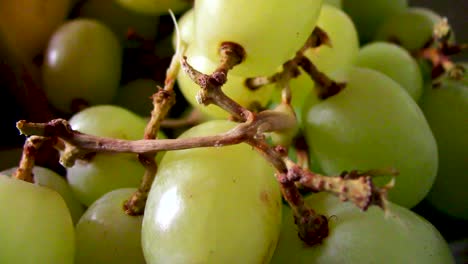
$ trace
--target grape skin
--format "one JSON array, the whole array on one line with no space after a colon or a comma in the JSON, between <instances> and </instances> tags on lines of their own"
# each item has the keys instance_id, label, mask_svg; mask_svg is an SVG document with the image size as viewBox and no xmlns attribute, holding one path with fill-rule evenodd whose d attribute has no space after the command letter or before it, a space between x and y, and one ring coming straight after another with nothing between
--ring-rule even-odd
<instances>
[{"instance_id":1,"label":"grape skin","mask_svg":"<svg viewBox=\"0 0 468 264\"><path fill-rule=\"evenodd\" d=\"M423 91L423 78L418 64L414 58L403 48L392 43L378 42L373 42L362 47L359 52L357 57L356 66L373 69L383 73L397 82L408 92L415 101L418 101Z\"/></svg>"},{"instance_id":2,"label":"grape skin","mask_svg":"<svg viewBox=\"0 0 468 264\"><path fill-rule=\"evenodd\" d=\"M389 191L389 200L398 204L410 208L422 200L427 194L435 179L438 165L437 145L429 126L422 112L414 101L400 85L388 77L374 70L356 67L350 71L348 76L347 87L338 94L310 107L306 106L302 115L305 136L310 148L311 156L315 157L321 169L328 175L338 175L342 172L354 169L362 170L379 169L392 167L398 170L399 174L396 178L396 186ZM387 183L389 177L378 177L373 180L379 184Z\"/></svg>"},{"instance_id":3,"label":"grape skin","mask_svg":"<svg viewBox=\"0 0 468 264\"><path fill-rule=\"evenodd\" d=\"M327 33L331 43L331 47L324 45L314 48L310 48L305 51L304 55L314 63L318 70L326 74L334 80L339 81L342 73L347 71L354 65L359 49L359 45L358 34L354 25L350 17L341 10L328 4L324 4L321 10L319 17L316 24ZM309 105L313 101L317 101L316 94L314 90L315 83L308 74L301 70L301 75L291 80L290 85L292 92L292 104L296 111L299 120L301 120L300 116L304 105L307 100ZM274 102L279 102L281 97L281 89L276 89L273 96Z\"/></svg>"},{"instance_id":4,"label":"grape skin","mask_svg":"<svg viewBox=\"0 0 468 264\"><path fill-rule=\"evenodd\" d=\"M291 209L285 206L283 210L283 225L279 242L271 263L273 264L292 263L302 264L302 263L331 264L346 263L351 264L358 263L362 264L373 263L392 264L396 263L445 264L454 263L449 247L438 231L426 220L407 209L392 203L388 203L387 212L377 207L371 207L367 212L362 212L352 204L340 201L337 197L327 193L312 194L306 198L306 203L312 207L318 213L329 217L330 233L323 243L309 247L302 242L297 235L297 229L294 224Z\"/></svg>"},{"instance_id":5,"label":"grape skin","mask_svg":"<svg viewBox=\"0 0 468 264\"><path fill-rule=\"evenodd\" d=\"M430 40L431 40L434 27L441 19L439 15L428 9L422 8L409 8L403 12L396 14L388 19L380 26L375 35L374 40L394 42L410 51L416 51L422 48Z\"/></svg>"},{"instance_id":6,"label":"grape skin","mask_svg":"<svg viewBox=\"0 0 468 264\"><path fill-rule=\"evenodd\" d=\"M79 160L71 167L67 169L67 178L71 187L79 200L84 204L88 206L104 194L118 188L133 187L138 186L144 173L144 168L138 160L136 154L130 154L122 153L118 154L98 153L88 161ZM72 128L81 132L93 135L107 137L131 140L137 140L143 138L146 123L143 118L127 110L117 106L107 105L101 105L88 108L74 115L69 121ZM159 132L158 137L163 138L166 136ZM163 154L162 152L158 154L157 159L160 159ZM112 176L112 180L108 179Z\"/></svg>"},{"instance_id":7,"label":"grape skin","mask_svg":"<svg viewBox=\"0 0 468 264\"><path fill-rule=\"evenodd\" d=\"M445 77L439 86L430 88L426 90L421 99L420 105L431 128L438 144L439 162L439 168L435 182L427 198L430 203L439 210L449 215L462 219L468 220L468 194L465 187L468 186L468 178L466 173L468 170L468 163L465 161L468 156L468 142L467 138L468 132L467 120L468 114L468 89L467 74L465 74L463 80L458 81L449 79Z\"/></svg>"},{"instance_id":8,"label":"grape skin","mask_svg":"<svg viewBox=\"0 0 468 264\"><path fill-rule=\"evenodd\" d=\"M80 99L92 105L98 104L109 103L115 95L120 79L122 58L120 43L114 34L104 25L94 20L80 18L65 23L55 32L49 42L42 71L42 75L44 83L44 90L48 99L53 106L66 113L71 113L73 100Z\"/></svg>"},{"instance_id":9,"label":"grape skin","mask_svg":"<svg viewBox=\"0 0 468 264\"><path fill-rule=\"evenodd\" d=\"M82 204L78 201L68 183L59 175L53 171L49 169L38 166L34 166L33 171L34 183L40 186L46 187L55 191L61 195L65 202L70 212L73 222L73 223L77 223L80 218L84 212L84 208ZM0 174L11 176L17 169L17 167L14 167L0 172Z\"/></svg>"},{"instance_id":10,"label":"grape skin","mask_svg":"<svg viewBox=\"0 0 468 264\"><path fill-rule=\"evenodd\" d=\"M281 195L271 166L249 146L243 143L235 146L189 149L168 152L161 161L158 174L151 188L144 214L142 233L143 251L148 264L161 263L268 263L276 244L279 233L281 214ZM233 127L235 123L216 119L194 127L184 133L182 137L206 136L224 132Z\"/></svg>"},{"instance_id":11,"label":"grape skin","mask_svg":"<svg viewBox=\"0 0 468 264\"><path fill-rule=\"evenodd\" d=\"M0 176L0 208L3 213L0 222L0 263L5 264L34 264L38 263L57 264L72 264L75 248L73 222L67 207L61 196L56 192L50 189L26 182L14 179L8 177Z\"/></svg>"},{"instance_id":12,"label":"grape skin","mask_svg":"<svg viewBox=\"0 0 468 264\"><path fill-rule=\"evenodd\" d=\"M235 74L244 77L251 77L263 75L268 76L274 74L283 63L294 56L295 52L303 45L311 33L316 23L323 0L296 0L294 5L284 0L258 0L254 1L244 0L227 1L223 0L196 0L194 8L194 34L195 44L202 54L214 62L219 61L218 50L222 42L233 42L242 46L246 54L245 60L231 71Z\"/></svg>"},{"instance_id":13,"label":"grape skin","mask_svg":"<svg viewBox=\"0 0 468 264\"><path fill-rule=\"evenodd\" d=\"M141 244L141 228L143 216L130 216L126 214L123 209L123 203L138 189L134 188L125 188L112 191L104 195L90 206L78 223L76 227L76 247L75 264L81 264L98 263L125 264L129 263L136 264L140 263L145 264Z\"/></svg>"}]
</instances>

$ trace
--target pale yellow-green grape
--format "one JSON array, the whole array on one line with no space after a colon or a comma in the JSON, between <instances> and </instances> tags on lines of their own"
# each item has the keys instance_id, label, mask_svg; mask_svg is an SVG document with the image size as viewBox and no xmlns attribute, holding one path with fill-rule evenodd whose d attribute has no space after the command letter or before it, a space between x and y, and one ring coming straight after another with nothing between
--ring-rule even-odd
<instances>
[{"instance_id":1,"label":"pale yellow-green grape","mask_svg":"<svg viewBox=\"0 0 468 264\"><path fill-rule=\"evenodd\" d=\"M105 263L114 264L145 264L141 243L141 228L143 216L130 216L126 214L123 209L123 205L136 190L136 188L124 188L115 190L104 195L90 206L80 220L76 227L76 245L75 264Z\"/></svg>"},{"instance_id":2,"label":"pale yellow-green grape","mask_svg":"<svg viewBox=\"0 0 468 264\"><path fill-rule=\"evenodd\" d=\"M129 30L133 30L139 35L147 39L153 39L156 37L157 29L159 22L159 17L156 15L137 13L120 5L118 0L88 0L83 3L78 12L80 17L92 18L97 20L109 27L116 35L119 39L123 41L127 39L127 34Z\"/></svg>"},{"instance_id":3,"label":"pale yellow-green grape","mask_svg":"<svg viewBox=\"0 0 468 264\"><path fill-rule=\"evenodd\" d=\"M117 0L118 3L124 7L139 13L148 14L153 14L157 15L168 14L170 10L175 13L179 13L184 10L190 7L189 0Z\"/></svg>"},{"instance_id":4,"label":"pale yellow-green grape","mask_svg":"<svg viewBox=\"0 0 468 264\"><path fill-rule=\"evenodd\" d=\"M255 105L264 106L270 101L274 86L270 85L259 88L261 89L252 90L245 86L244 82L246 78L234 75L235 74L228 73L228 82L221 87L223 91L228 96L241 105L248 108L254 108L257 106ZM203 113L214 118L226 118L230 115L226 111L215 105L210 105L206 106L199 104L196 99L196 95L201 88L190 79L186 73L181 70L178 75L177 82L178 80L179 87L184 96L192 106L198 109ZM199 52L199 51L195 46L190 45L185 55L187 56L189 64L197 70L206 74L211 74L216 69L218 65L210 60Z\"/></svg>"},{"instance_id":5,"label":"pale yellow-green grape","mask_svg":"<svg viewBox=\"0 0 468 264\"><path fill-rule=\"evenodd\" d=\"M150 192L143 219L142 242L145 258L148 264L161 263L177 264L182 263L268 263L276 246L281 223L281 195L271 166L249 146L243 143L234 146L188 149L167 152L160 164L159 170ZM234 123L222 120L215 120L193 127L180 137L185 138L212 135L227 131L234 127Z\"/></svg>"},{"instance_id":6,"label":"pale yellow-green grape","mask_svg":"<svg viewBox=\"0 0 468 264\"><path fill-rule=\"evenodd\" d=\"M338 81L342 71L346 72L354 63L359 50L359 43L357 31L352 21L347 14L339 9L329 5L324 4L317 22L317 25L326 32L331 42L332 47L323 45L317 48L309 49L305 52L306 57L310 59L318 69L333 79ZM298 113L300 113L305 102L306 98L313 98L308 96L314 89L314 83L310 77L305 72L301 70L301 76L291 80L290 85L292 92L292 104ZM280 101L280 89L276 89L273 99L275 101Z\"/></svg>"},{"instance_id":7,"label":"pale yellow-green grape","mask_svg":"<svg viewBox=\"0 0 468 264\"><path fill-rule=\"evenodd\" d=\"M317 48L307 50L305 54L314 64L319 70L327 74L332 74L337 71L346 70L352 66L356 59L359 49L359 42L357 30L351 18L343 11L335 7L324 4L316 25L325 31L330 39L332 46L322 45Z\"/></svg>"},{"instance_id":8,"label":"pale yellow-green grape","mask_svg":"<svg viewBox=\"0 0 468 264\"><path fill-rule=\"evenodd\" d=\"M374 40L395 42L399 45L411 51L415 51L421 48L432 38L434 27L437 23L441 21L441 17L430 9L424 8L409 8L408 10L394 15L387 19L378 29L375 35Z\"/></svg>"},{"instance_id":9,"label":"pale yellow-green grape","mask_svg":"<svg viewBox=\"0 0 468 264\"><path fill-rule=\"evenodd\" d=\"M100 153L92 156L90 161L83 160L79 160L71 167L67 169L67 178L71 187L80 201L84 204L88 206L104 194L118 188L134 187L138 187L144 172L144 168L138 160L136 154L110 154ZM90 107L74 115L69 121L72 128L81 132L93 135L114 138L133 140L142 139L144 134L146 123L143 118L127 110L117 106L105 105ZM161 132L158 137L164 137Z\"/></svg>"},{"instance_id":10,"label":"pale yellow-green grape","mask_svg":"<svg viewBox=\"0 0 468 264\"><path fill-rule=\"evenodd\" d=\"M117 94L113 101L115 105L116 104L142 116L150 116L153 108L153 103L151 97L153 94L157 92L157 84L154 80L150 79L138 79L130 82L124 85L117 90Z\"/></svg>"},{"instance_id":11,"label":"pale yellow-green grape","mask_svg":"<svg viewBox=\"0 0 468 264\"><path fill-rule=\"evenodd\" d=\"M42 0L2 0L0 3L0 31L4 33L9 45L18 50L18 53L26 59L31 60L35 56L40 54L46 46L49 38L52 34L64 21L71 7L70 0L50 0L46 1Z\"/></svg>"},{"instance_id":12,"label":"pale yellow-green grape","mask_svg":"<svg viewBox=\"0 0 468 264\"><path fill-rule=\"evenodd\" d=\"M194 39L201 52L211 60L215 62L219 60L218 52L220 45L224 42L234 42L241 45L245 49L246 55L244 62L233 69L234 74L246 77L252 77L260 75L272 76L282 64L295 55L310 35L316 23L323 0L296 0L292 5L290 1L282 0L259 0L255 1L245 0L228 1L224 0L197 0L195 4L194 23L195 30Z\"/></svg>"},{"instance_id":13,"label":"pale yellow-green grape","mask_svg":"<svg viewBox=\"0 0 468 264\"><path fill-rule=\"evenodd\" d=\"M349 73L349 77L346 88L337 94L311 107L304 107L304 112L302 116L305 135L312 154L316 159L321 169L328 175L338 175L342 172L356 169L365 171L372 169L394 168L399 171L394 188L389 191L389 199L396 203L409 208L414 206L426 196L435 179L438 165L438 159L436 142L429 126L423 114L416 103L400 85L385 75L374 70L361 68L354 68ZM377 177L374 182L381 184L388 181L389 177Z\"/></svg>"},{"instance_id":14,"label":"pale yellow-green grape","mask_svg":"<svg viewBox=\"0 0 468 264\"><path fill-rule=\"evenodd\" d=\"M178 19L177 23L179 30L181 45L187 45L193 42L194 34L194 9L192 8L188 10ZM177 35L175 30L172 37L172 45L175 50L177 46Z\"/></svg>"},{"instance_id":15,"label":"pale yellow-green grape","mask_svg":"<svg viewBox=\"0 0 468 264\"><path fill-rule=\"evenodd\" d=\"M468 185L468 164L467 160L468 154L468 128L467 123L468 119L468 79L466 73L461 81L450 80L446 78L438 85L425 91L420 101L420 105L433 132L438 144L439 162L439 168L436 180L427 198L430 203L439 210L452 216L468 220L468 193L466 189Z\"/></svg>"},{"instance_id":16,"label":"pale yellow-green grape","mask_svg":"<svg viewBox=\"0 0 468 264\"><path fill-rule=\"evenodd\" d=\"M72 219L65 203L61 196L55 191L30 183L2 176L0 179L0 208L2 215L0 222L0 263L5 264L35 264L39 263L56 264L72 264L73 262L75 247L75 239Z\"/></svg>"},{"instance_id":17,"label":"pale yellow-green grape","mask_svg":"<svg viewBox=\"0 0 468 264\"><path fill-rule=\"evenodd\" d=\"M40 186L46 187L51 189L59 193L64 200L68 208L74 224L76 224L84 212L84 206L78 201L70 187L64 178L59 175L55 172L49 169L43 167L35 166L33 170L34 183ZM17 167L14 167L0 172L2 174L10 176L16 171Z\"/></svg>"},{"instance_id":18,"label":"pale yellow-green grape","mask_svg":"<svg viewBox=\"0 0 468 264\"><path fill-rule=\"evenodd\" d=\"M400 84L411 96L416 101L418 101L423 91L423 77L417 62L405 49L395 44L382 42L372 42L362 47L357 57L356 65L360 67L370 68L378 71L388 76Z\"/></svg>"},{"instance_id":19,"label":"pale yellow-green grape","mask_svg":"<svg viewBox=\"0 0 468 264\"><path fill-rule=\"evenodd\" d=\"M342 6L344 11L353 19L359 34L360 42L362 43L366 43L372 40L376 32L381 24L394 15L404 11L408 8L408 0L342 0Z\"/></svg>"},{"instance_id":20,"label":"pale yellow-green grape","mask_svg":"<svg viewBox=\"0 0 468 264\"><path fill-rule=\"evenodd\" d=\"M63 24L53 35L49 43L45 57L42 74L44 83L44 90L51 104L62 111L70 113L72 109L73 100L83 100L91 105L107 103L111 101L118 87L120 78L122 57L120 44L115 35L104 25L94 20L86 19L76 19Z\"/></svg>"},{"instance_id":21,"label":"pale yellow-green grape","mask_svg":"<svg viewBox=\"0 0 468 264\"><path fill-rule=\"evenodd\" d=\"M284 206L283 213L283 224L279 242L271 263L276 264L290 263L301 264L336 264L340 263L355 264L372 264L376 263L383 264L408 263L417 264L446 264L455 263L447 243L438 231L426 220L407 209L392 203L388 203L387 214L381 209L377 207L372 207L366 212L361 211L351 203L341 202L338 198L326 193L319 193L306 197L306 203L318 213L329 217L329 235L322 243L311 247L304 244L297 235L297 228L294 223L292 212L289 207Z\"/></svg>"}]
</instances>

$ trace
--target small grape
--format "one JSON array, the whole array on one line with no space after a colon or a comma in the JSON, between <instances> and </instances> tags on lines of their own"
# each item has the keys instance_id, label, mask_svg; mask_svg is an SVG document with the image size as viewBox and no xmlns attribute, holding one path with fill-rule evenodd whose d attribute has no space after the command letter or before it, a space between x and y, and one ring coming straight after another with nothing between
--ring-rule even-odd
<instances>
[{"instance_id":1,"label":"small grape","mask_svg":"<svg viewBox=\"0 0 468 264\"><path fill-rule=\"evenodd\" d=\"M468 178L466 173L468 170L468 164L466 159L468 156L468 142L467 138L468 132L467 120L468 114L468 74L465 74L462 80L451 80L446 77L439 84L432 88L425 91L420 101L420 105L433 132L438 145L439 161L439 168L435 182L427 198L430 203L439 210L452 216L468 220L468 194L465 187L468 186Z\"/></svg>"},{"instance_id":2,"label":"small grape","mask_svg":"<svg viewBox=\"0 0 468 264\"><path fill-rule=\"evenodd\" d=\"M132 263L136 264L145 262L143 255L141 244L141 228L143 216L130 216L126 214L123 209L123 204L136 190L136 188L128 188L124 189L118 189L104 195L90 206L80 220L76 227L76 247L75 264L102 263L123 264Z\"/></svg>"},{"instance_id":3,"label":"small grape","mask_svg":"<svg viewBox=\"0 0 468 264\"><path fill-rule=\"evenodd\" d=\"M420 49L432 38L434 26L441 20L440 16L431 10L424 8L409 8L408 10L394 15L386 20L378 29L373 40L387 41L394 42L411 51L415 51Z\"/></svg>"},{"instance_id":4,"label":"small grape","mask_svg":"<svg viewBox=\"0 0 468 264\"><path fill-rule=\"evenodd\" d=\"M417 62L406 50L401 47L394 44L382 42L373 42L362 47L357 57L356 65L360 67L370 68L378 71L388 76L400 84L411 96L417 102L422 93L423 87L423 77Z\"/></svg>"},{"instance_id":5,"label":"small grape","mask_svg":"<svg viewBox=\"0 0 468 264\"><path fill-rule=\"evenodd\" d=\"M97 104L107 103L111 101L115 94L120 81L122 55L120 45L114 34L105 26L95 20L85 19L77 19L68 22L61 26L54 34L49 42L43 67L43 71L44 89L49 100L52 105L62 111L69 113L72 111L72 105L74 100L83 100L92 105Z\"/></svg>"},{"instance_id":6,"label":"small grape","mask_svg":"<svg viewBox=\"0 0 468 264\"><path fill-rule=\"evenodd\" d=\"M0 220L0 263L5 264L14 264L18 263L25 264L45 263L50 264L72 264L75 250L74 232L72 220L66 204L60 195L54 191L37 185L3 176L0 176L0 209L2 212L2 216Z\"/></svg>"},{"instance_id":7,"label":"small grape","mask_svg":"<svg viewBox=\"0 0 468 264\"><path fill-rule=\"evenodd\" d=\"M82 204L78 201L73 192L68 184L65 179L53 171L49 169L38 166L34 166L33 171L34 183L40 186L46 187L55 191L61 195L65 202L68 208L72 218L73 223L77 223L80 218L84 212L84 208ZM0 174L11 176L16 171L17 167L14 167L0 172Z\"/></svg>"}]
</instances>

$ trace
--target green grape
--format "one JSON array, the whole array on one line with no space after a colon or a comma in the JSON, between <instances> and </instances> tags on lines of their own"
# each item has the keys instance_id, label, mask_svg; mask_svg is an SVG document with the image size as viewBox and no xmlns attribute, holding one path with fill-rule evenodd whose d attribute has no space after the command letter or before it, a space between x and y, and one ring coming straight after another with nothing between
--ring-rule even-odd
<instances>
[{"instance_id":1,"label":"green grape","mask_svg":"<svg viewBox=\"0 0 468 264\"><path fill-rule=\"evenodd\" d=\"M83 133L106 137L131 140L135 140L143 138L143 135L146 124L141 117L126 109L118 106L110 105L100 105L98 106L89 107L77 113L70 118L69 122L72 128Z\"/></svg>"},{"instance_id":2,"label":"green grape","mask_svg":"<svg viewBox=\"0 0 468 264\"><path fill-rule=\"evenodd\" d=\"M324 2L322 3L327 4L333 6L340 9L342 8L342 0L324 0Z\"/></svg>"},{"instance_id":3,"label":"green grape","mask_svg":"<svg viewBox=\"0 0 468 264\"><path fill-rule=\"evenodd\" d=\"M413 51L420 49L432 38L434 26L441 20L440 16L431 10L424 8L410 8L404 12L396 14L385 21L378 29L375 35L375 40L387 41L394 42L402 46L408 50Z\"/></svg>"},{"instance_id":4,"label":"green grape","mask_svg":"<svg viewBox=\"0 0 468 264\"><path fill-rule=\"evenodd\" d=\"M25 59L30 60L35 56L40 54L47 44L47 41L58 26L63 23L71 6L69 0L50 0L46 1L42 0L2 0L0 3L0 32L4 33L6 38L12 47L17 49L19 54L21 54Z\"/></svg>"},{"instance_id":5,"label":"green grape","mask_svg":"<svg viewBox=\"0 0 468 264\"><path fill-rule=\"evenodd\" d=\"M393 167L399 171L394 188L389 191L389 199L396 203L409 208L421 201L428 192L434 181L437 170L438 160L436 142L426 121L423 114L416 103L400 85L388 77L374 70L361 68L355 68L350 71L346 88L339 93L311 107L305 107L302 117L305 135L311 151L325 173L331 175L338 175L343 171L357 169L362 170L379 169ZM386 177L375 178L375 182L379 184L386 183L390 179Z\"/></svg>"},{"instance_id":6,"label":"green grape","mask_svg":"<svg viewBox=\"0 0 468 264\"><path fill-rule=\"evenodd\" d=\"M91 157L91 161L83 161L79 160L71 167L67 169L67 178L72 189L75 193L78 199L84 204L88 206L104 194L118 188L134 187L138 187L144 172L144 168L138 160L136 155L132 154L109 154L101 153ZM143 118L125 109L116 106L106 105L102 105L88 108L74 115L69 121L72 128L81 132L93 135L130 140L135 140L143 138L146 123ZM157 137L164 137L161 132Z\"/></svg>"},{"instance_id":7,"label":"green grape","mask_svg":"<svg viewBox=\"0 0 468 264\"><path fill-rule=\"evenodd\" d=\"M228 74L228 81L222 88L223 92L228 96L241 105L248 108L256 107L258 105L264 107L270 100L273 89L273 85L268 85L259 89L252 90L245 86L245 78L231 74ZM230 115L224 110L215 105L211 105L205 106L197 103L196 96L198 92L201 88L191 80L185 72L180 71L177 79L179 87L184 96L192 106L198 109L203 113L211 117L218 118L226 118ZM206 74L211 74L217 67L217 65L201 54L195 46L191 45L186 52L189 64L199 71Z\"/></svg>"},{"instance_id":8,"label":"green grape","mask_svg":"<svg viewBox=\"0 0 468 264\"><path fill-rule=\"evenodd\" d=\"M128 9L139 13L160 15L167 14L169 10L174 11L172 12L178 13L189 8L189 1L185 0L117 0L118 3Z\"/></svg>"},{"instance_id":9,"label":"green grape","mask_svg":"<svg viewBox=\"0 0 468 264\"><path fill-rule=\"evenodd\" d=\"M406 10L408 6L408 0L343 0L342 4L343 6L343 10L350 15L356 25L361 43L366 43L372 40L379 26L392 16Z\"/></svg>"},{"instance_id":10,"label":"green grape","mask_svg":"<svg viewBox=\"0 0 468 264\"><path fill-rule=\"evenodd\" d=\"M119 88L113 102L116 104L142 116L150 116L153 108L151 97L153 94L157 92L157 84L154 80L150 79L139 79L132 81Z\"/></svg>"},{"instance_id":11,"label":"green grape","mask_svg":"<svg viewBox=\"0 0 468 264\"><path fill-rule=\"evenodd\" d=\"M43 167L35 166L33 170L34 183L41 186L46 187L55 191L61 195L65 202L68 208L73 221L73 223L77 223L80 218L84 212L84 208L82 204L77 200L73 192L67 182L60 175L53 171L49 169ZM11 176L16 171L17 167L14 167L0 172L0 174Z\"/></svg>"},{"instance_id":12,"label":"green grape","mask_svg":"<svg viewBox=\"0 0 468 264\"><path fill-rule=\"evenodd\" d=\"M423 78L418 64L416 61L406 50L399 46L391 43L379 42L373 42L361 48L358 55L356 65L362 67L373 69L381 72L400 84L411 96L417 102L423 92Z\"/></svg>"},{"instance_id":13,"label":"green grape","mask_svg":"<svg viewBox=\"0 0 468 264\"><path fill-rule=\"evenodd\" d=\"M178 21L177 22L180 36L181 44L186 45L193 43L194 25L194 9L192 8L188 10L178 19ZM175 49L177 46L177 35L175 31L174 32L172 38L172 45Z\"/></svg>"},{"instance_id":14,"label":"green grape","mask_svg":"<svg viewBox=\"0 0 468 264\"><path fill-rule=\"evenodd\" d=\"M144 264L145 262L141 245L141 228L143 216L130 216L126 214L123 209L123 205L128 198L138 189L135 188L128 188L115 190L104 195L90 206L80 220L76 227L76 247L75 264L104 263L115 264L140 263Z\"/></svg>"},{"instance_id":15,"label":"green grape","mask_svg":"<svg viewBox=\"0 0 468 264\"><path fill-rule=\"evenodd\" d=\"M157 176L150 191L143 219L142 236L143 253L148 264L161 263L268 263L274 251L279 234L281 215L281 195L271 167L264 159L249 146L243 143L234 146L203 148L173 151L167 153L161 162ZM224 132L234 127L235 123L222 120L214 120L191 128L180 137L184 138L213 135Z\"/></svg>"},{"instance_id":16,"label":"green grape","mask_svg":"<svg viewBox=\"0 0 468 264\"><path fill-rule=\"evenodd\" d=\"M120 80L122 55L120 46L116 37L107 27L96 21L87 19L77 19L68 22L60 27L54 34L51 39L48 46L43 67L43 72L44 88L47 96L51 104L62 111L67 112L71 112L71 107L74 100L81 99L93 105L110 102L116 92Z\"/></svg>"},{"instance_id":17,"label":"green grape","mask_svg":"<svg viewBox=\"0 0 468 264\"><path fill-rule=\"evenodd\" d=\"M5 264L34 264L38 263L57 264L64 264L73 263L74 252L75 248L73 223L70 214L64 201L55 191L36 185L7 177L0 177L0 208L2 215L0 222L0 263Z\"/></svg>"},{"instance_id":18,"label":"green grape","mask_svg":"<svg viewBox=\"0 0 468 264\"><path fill-rule=\"evenodd\" d=\"M465 74L464 79L460 81L451 80L447 78L442 81L440 85L425 91L420 101L420 105L426 117L438 144L439 162L439 168L436 180L427 198L432 205L441 211L452 216L468 220L468 194L465 187L468 186L468 165L467 161L468 153L468 142L467 138L468 132L467 120L468 114L468 74Z\"/></svg>"},{"instance_id":19,"label":"green grape","mask_svg":"<svg viewBox=\"0 0 468 264\"><path fill-rule=\"evenodd\" d=\"M196 0L194 8L194 24L195 30L194 35L195 43L203 54L213 61L219 61L218 51L220 46L223 42L234 42L241 45L246 53L245 60L233 69L233 73L245 77L263 75L268 76L274 74L280 66L294 55L306 41L315 26L323 0L299 0L292 4L288 1L280 0L259 0L255 1L245 0L228 1L222 0Z\"/></svg>"},{"instance_id":20,"label":"green grape","mask_svg":"<svg viewBox=\"0 0 468 264\"><path fill-rule=\"evenodd\" d=\"M304 54L310 59L319 70L329 75L333 75L333 72L347 70L352 66L356 59L359 49L359 43L358 34L351 18L343 11L335 7L324 4L316 25L325 31L330 39L332 47L326 45L322 45L317 48L309 49Z\"/></svg>"},{"instance_id":21,"label":"green grape","mask_svg":"<svg viewBox=\"0 0 468 264\"><path fill-rule=\"evenodd\" d=\"M312 207L317 213L327 216L334 216L329 218L329 235L322 244L311 246L305 245L298 237L291 210L286 205L283 211L283 224L279 242L271 263L293 263L336 264L340 263L355 264L379 263L384 264L404 263L437 264L445 264L454 263L449 247L435 227L421 217L407 209L392 203L388 203L387 214L381 208L371 207L367 212L362 212L352 204L341 202L338 198L326 193L319 193L306 197L306 203Z\"/></svg>"},{"instance_id":22,"label":"green grape","mask_svg":"<svg viewBox=\"0 0 468 264\"><path fill-rule=\"evenodd\" d=\"M316 25L326 32L333 47L323 45L317 48L313 48L309 49L305 52L305 56L311 60L318 69L337 81L340 79L341 72L346 71L353 65L357 56L359 49L359 45L358 34L352 21L346 13L332 6L325 4L322 8ZM314 89L314 81L306 73L301 70L301 75L290 82L290 86L292 90L292 104L298 113L302 113L302 108L307 98L312 101L314 99L308 96ZM273 96L275 101L280 99L280 89L277 89L275 95Z\"/></svg>"},{"instance_id":23,"label":"green grape","mask_svg":"<svg viewBox=\"0 0 468 264\"><path fill-rule=\"evenodd\" d=\"M119 0L88 0L83 3L78 12L80 17L95 19L107 26L122 40L126 40L129 29L134 30L139 35L147 39L153 39L156 37L157 29L159 22L159 18L157 15L143 14L134 12L120 5Z\"/></svg>"}]
</instances>

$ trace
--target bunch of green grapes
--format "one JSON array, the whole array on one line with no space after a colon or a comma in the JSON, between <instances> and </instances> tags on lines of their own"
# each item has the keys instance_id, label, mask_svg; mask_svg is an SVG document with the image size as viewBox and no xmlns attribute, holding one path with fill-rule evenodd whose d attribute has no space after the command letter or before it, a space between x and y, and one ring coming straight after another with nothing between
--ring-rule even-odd
<instances>
[{"instance_id":1,"label":"bunch of green grapes","mask_svg":"<svg viewBox=\"0 0 468 264\"><path fill-rule=\"evenodd\" d=\"M135 153L87 153L68 166L62 175L38 165L33 168L33 184L12 177L11 152L0 156L0 207L3 213L0 222L0 264L37 263L65 264L70 263L326 263L455 263L446 240L432 224L410 210L424 200L437 210L461 221L467 221L468 93L467 64L452 65L446 55L427 62L427 54L442 55L432 32L443 17L426 8L408 6L408 0L195 0L73 0L29 1L0 1L0 37L22 60L33 61L40 69L39 82L55 115L68 120L72 129L88 135L133 141L144 139L147 122L153 108L152 97L164 83L157 69L141 70L149 65L162 64L164 73L169 59L161 57L168 50L182 48L188 63L202 74L211 74L220 64L219 50L223 43L236 43L246 51L242 62L229 71L222 91L240 105L252 111L273 110L293 119L292 128L259 135L272 148L282 146L298 164L330 177L339 177L345 171L386 171L391 167L399 174L373 177L373 187L384 187L394 175L394 186L389 189L385 209L372 206L365 212L327 193L313 193L305 197L305 204L328 219L329 233L319 245L310 246L300 239L294 217L298 212L285 203L273 166L251 146L245 143L161 152L156 155L157 172L152 183L141 181L146 169ZM175 118L195 109L203 115L196 125L186 122L174 129L165 127L156 137L163 140L168 135L178 140L218 135L237 126L226 111L214 105L202 106L196 99L201 88L181 69L175 77L177 102L168 117ZM342 83L344 88L332 95L319 98L317 91L330 88L298 67L299 75L290 80L291 103L283 101L281 83L271 83L256 89L247 86L246 80L253 77L270 77L282 71L284 62L293 59L317 26L326 33L328 42L303 50L303 55L330 81ZM127 201L146 189L150 190L142 196L146 202L143 215L128 215ZM174 33L168 10L176 13L178 34ZM441 60L447 71L432 75ZM445 45L456 43L452 32ZM144 66L133 69L135 61ZM297 144L302 136L306 144Z\"/></svg>"}]
</instances>

